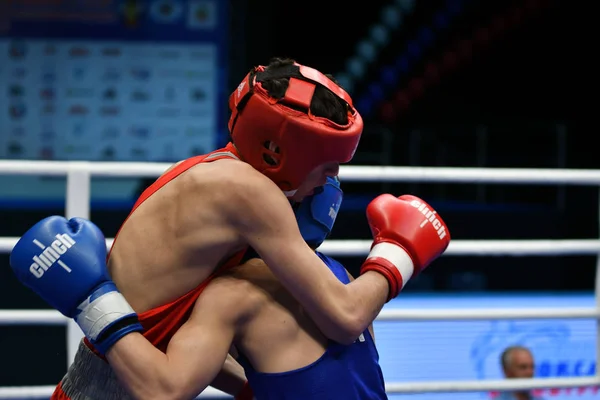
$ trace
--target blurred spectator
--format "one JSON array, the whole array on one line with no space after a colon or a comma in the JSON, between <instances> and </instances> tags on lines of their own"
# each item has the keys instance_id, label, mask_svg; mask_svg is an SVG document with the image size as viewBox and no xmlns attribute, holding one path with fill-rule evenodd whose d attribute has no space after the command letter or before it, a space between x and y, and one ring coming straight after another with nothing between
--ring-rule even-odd
<instances>
[{"instance_id":1,"label":"blurred spectator","mask_svg":"<svg viewBox=\"0 0 600 400\"><path fill-rule=\"evenodd\" d=\"M501 363L504 375L508 379L518 379L533 378L534 374L534 360L533 356L528 348L521 346L511 346L506 348L501 355ZM528 389L523 391L507 392L501 393L497 400L543 400L543 398L532 395Z\"/></svg>"}]
</instances>

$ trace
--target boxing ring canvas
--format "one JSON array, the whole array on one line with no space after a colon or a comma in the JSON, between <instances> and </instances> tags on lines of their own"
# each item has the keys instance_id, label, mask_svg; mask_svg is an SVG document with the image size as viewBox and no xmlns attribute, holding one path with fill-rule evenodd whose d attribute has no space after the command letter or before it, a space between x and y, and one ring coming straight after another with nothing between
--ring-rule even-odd
<instances>
[{"instance_id":1,"label":"boxing ring canvas","mask_svg":"<svg viewBox=\"0 0 600 400\"><path fill-rule=\"evenodd\" d=\"M478 398L493 397L490 392L501 390L534 389L564 389L564 394L598 398L595 386L600 386L600 372L595 368L599 350L600 286L600 261L597 265L595 294L567 302L549 298L520 298L517 307L504 299L474 302L458 299L441 303L439 299L421 300L400 297L386 306L376 321L376 336L382 335L384 344L379 342L382 366L387 379L386 389L390 395L427 393L418 399ZM555 184L600 186L600 170L507 169L342 166L339 177L346 181L390 181L441 182L461 184L490 183L551 185ZM92 177L157 177L171 165L159 163L58 162L0 160L0 175L24 175L67 176L65 217L90 217L90 184ZM444 256L516 256L599 255L600 239L579 240L453 240ZM539 371L542 377L532 379L500 380L494 362L499 348L512 340L530 341L534 355L541 355ZM416 369L420 374L394 366L390 353L407 351L402 345L411 343L411 351L421 351L425 357L446 362L450 349L441 349L436 332L448 332L458 335L455 343L456 359L464 371L471 370L470 375L452 376L460 368ZM67 325L68 363L72 361L81 333L78 327L55 311L34 310L28 311L0 310L0 324L36 324ZM372 240L332 241L324 242L320 250L332 256L367 255ZM0 388L0 399L48 398L54 386ZM0 238L0 250L9 253L19 238ZM220 392L208 388L200 397L227 397ZM548 360L564 357L560 351L564 351L573 356L561 364ZM424 340L421 346L410 333L419 328ZM424 324L430 323L434 333L423 336ZM454 397L447 397L449 392L459 393ZM572 336L580 341L569 341ZM529 337L534 331L537 338ZM109 237L107 247L113 242Z\"/></svg>"}]
</instances>

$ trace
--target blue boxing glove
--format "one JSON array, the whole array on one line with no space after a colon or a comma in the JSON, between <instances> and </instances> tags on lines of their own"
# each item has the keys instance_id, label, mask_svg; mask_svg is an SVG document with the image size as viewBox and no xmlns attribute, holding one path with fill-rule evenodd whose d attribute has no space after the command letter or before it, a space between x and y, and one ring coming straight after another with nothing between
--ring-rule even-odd
<instances>
[{"instance_id":1,"label":"blue boxing glove","mask_svg":"<svg viewBox=\"0 0 600 400\"><path fill-rule=\"evenodd\" d=\"M326 183L323 187L315 189L315 193L311 196L304 199L295 210L296 219L302 236L309 246L314 249L318 248L329 235L332 229L334 224L343 199L343 195L338 178L328 177Z\"/></svg>"},{"instance_id":2,"label":"blue boxing glove","mask_svg":"<svg viewBox=\"0 0 600 400\"><path fill-rule=\"evenodd\" d=\"M80 218L67 219L59 216L53 216L41 220L24 234L14 247L10 256L10 264L18 279L53 307L66 316L75 320L85 335L99 352L103 354L118 340L131 332L143 330L134 311L116 287L109 275L106 264L106 245L104 236L97 226L91 222Z\"/></svg>"}]
</instances>

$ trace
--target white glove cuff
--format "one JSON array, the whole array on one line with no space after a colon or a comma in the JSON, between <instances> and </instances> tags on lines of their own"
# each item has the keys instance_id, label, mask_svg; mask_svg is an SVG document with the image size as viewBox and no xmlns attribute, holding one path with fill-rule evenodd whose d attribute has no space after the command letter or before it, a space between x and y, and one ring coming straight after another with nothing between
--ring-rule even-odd
<instances>
[{"instance_id":1,"label":"white glove cuff","mask_svg":"<svg viewBox=\"0 0 600 400\"><path fill-rule=\"evenodd\" d=\"M408 253L400 246L387 242L383 242L375 245L371 250L367 259L376 257L385 259L395 266L402 277L403 287L411 278L414 272L414 265L412 260Z\"/></svg>"},{"instance_id":2,"label":"white glove cuff","mask_svg":"<svg viewBox=\"0 0 600 400\"><path fill-rule=\"evenodd\" d=\"M128 316L134 315L135 312L125 299L122 294L117 291L111 291L96 298L90 302L90 297L83 302L78 307L79 315L75 317L75 320L82 330L85 335L91 340L96 340L99 334L116 321Z\"/></svg>"}]
</instances>

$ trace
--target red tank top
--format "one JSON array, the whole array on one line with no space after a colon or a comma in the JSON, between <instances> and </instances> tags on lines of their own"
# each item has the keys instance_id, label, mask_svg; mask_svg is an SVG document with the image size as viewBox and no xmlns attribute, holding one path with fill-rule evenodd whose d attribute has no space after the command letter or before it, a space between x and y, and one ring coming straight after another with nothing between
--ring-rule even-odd
<instances>
[{"instance_id":1,"label":"red tank top","mask_svg":"<svg viewBox=\"0 0 600 400\"><path fill-rule=\"evenodd\" d=\"M138 315L140 322L144 329L143 335L158 349L165 352L172 337L188 318L197 299L203 290L219 271L238 265L244 256L245 250L235 254L219 267L204 281L194 289L177 299L169 303L147 311ZM206 155L197 156L185 160L160 177L140 195L125 222L142 203L172 180L192 167L200 163L210 162L222 159L239 159L235 149L231 143L224 148L216 150ZM86 338L85 343L92 350L99 355ZM120 228L113 243L113 248L118 236ZM107 258L111 256L109 251Z\"/></svg>"}]
</instances>

